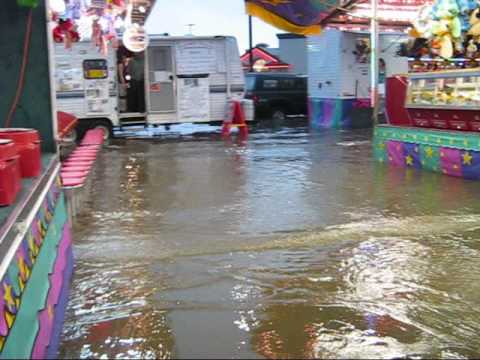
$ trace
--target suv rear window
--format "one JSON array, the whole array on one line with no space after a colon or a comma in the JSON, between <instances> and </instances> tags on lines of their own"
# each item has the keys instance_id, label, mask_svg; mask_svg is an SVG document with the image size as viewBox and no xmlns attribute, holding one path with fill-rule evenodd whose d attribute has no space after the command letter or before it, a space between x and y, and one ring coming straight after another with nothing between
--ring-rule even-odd
<instances>
[{"instance_id":1,"label":"suv rear window","mask_svg":"<svg viewBox=\"0 0 480 360\"><path fill-rule=\"evenodd\" d=\"M264 79L263 82L263 89L277 89L279 84L279 81L275 79Z\"/></svg>"},{"instance_id":2,"label":"suv rear window","mask_svg":"<svg viewBox=\"0 0 480 360\"><path fill-rule=\"evenodd\" d=\"M293 79L280 79L280 84L279 88L283 90L291 90L295 89L295 79L291 78Z\"/></svg>"},{"instance_id":3,"label":"suv rear window","mask_svg":"<svg viewBox=\"0 0 480 360\"><path fill-rule=\"evenodd\" d=\"M249 91L253 91L255 88L256 78L252 76L246 76L245 79L246 90Z\"/></svg>"}]
</instances>

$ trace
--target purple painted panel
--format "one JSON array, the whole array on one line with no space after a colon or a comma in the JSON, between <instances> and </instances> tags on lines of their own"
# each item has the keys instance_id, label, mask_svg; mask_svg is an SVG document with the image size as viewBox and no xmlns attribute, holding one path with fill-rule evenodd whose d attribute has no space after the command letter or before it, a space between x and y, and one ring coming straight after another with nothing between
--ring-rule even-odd
<instances>
[{"instance_id":1,"label":"purple painted panel","mask_svg":"<svg viewBox=\"0 0 480 360\"><path fill-rule=\"evenodd\" d=\"M442 171L444 174L459 177L463 177L462 170L462 161L461 150L457 149L450 148L446 148L442 147L440 150L440 159Z\"/></svg>"},{"instance_id":2,"label":"purple painted panel","mask_svg":"<svg viewBox=\"0 0 480 360\"><path fill-rule=\"evenodd\" d=\"M71 251L71 237L69 225L65 225L63 231L62 240L59 246L57 258L54 267L53 273L49 275L50 286L45 309L40 312L39 319L40 328L37 336L32 354L32 358L37 359L44 359L47 351L47 348L51 342L54 325L55 312L63 310L57 306L59 302L61 293L66 279L69 257L68 255Z\"/></svg>"},{"instance_id":3,"label":"purple painted panel","mask_svg":"<svg viewBox=\"0 0 480 360\"><path fill-rule=\"evenodd\" d=\"M389 163L395 166L401 167L405 167L405 160L403 148L403 144L402 142L390 140L391 141L386 141L387 148L387 152Z\"/></svg>"}]
</instances>

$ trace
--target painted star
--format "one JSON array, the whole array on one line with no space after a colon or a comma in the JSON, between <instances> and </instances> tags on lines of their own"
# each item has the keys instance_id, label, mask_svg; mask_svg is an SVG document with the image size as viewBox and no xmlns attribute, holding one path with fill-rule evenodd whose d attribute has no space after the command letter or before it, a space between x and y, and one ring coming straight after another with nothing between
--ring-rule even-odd
<instances>
[{"instance_id":1,"label":"painted star","mask_svg":"<svg viewBox=\"0 0 480 360\"><path fill-rule=\"evenodd\" d=\"M5 283L3 284L4 290L4 298L7 304L9 311L15 314L16 312L16 303L14 297L12 293L12 286Z\"/></svg>"},{"instance_id":2,"label":"painted star","mask_svg":"<svg viewBox=\"0 0 480 360\"><path fill-rule=\"evenodd\" d=\"M18 265L20 273L24 281L27 281L30 275L30 270L27 265L23 256L20 256L18 259Z\"/></svg>"},{"instance_id":3,"label":"painted star","mask_svg":"<svg viewBox=\"0 0 480 360\"><path fill-rule=\"evenodd\" d=\"M378 147L378 148L383 150L385 148L385 144L383 142L379 144Z\"/></svg>"},{"instance_id":4,"label":"painted star","mask_svg":"<svg viewBox=\"0 0 480 360\"><path fill-rule=\"evenodd\" d=\"M426 156L429 158L432 158L433 156L434 151L433 150L431 147L427 147L425 151L426 152Z\"/></svg>"},{"instance_id":5,"label":"painted star","mask_svg":"<svg viewBox=\"0 0 480 360\"><path fill-rule=\"evenodd\" d=\"M473 157L468 153L470 152L466 152L462 155L463 159L463 164L466 165L472 165L472 161Z\"/></svg>"},{"instance_id":6,"label":"painted star","mask_svg":"<svg viewBox=\"0 0 480 360\"><path fill-rule=\"evenodd\" d=\"M408 155L405 160L406 160L407 167L408 166L412 166L413 164L413 159L411 155Z\"/></svg>"}]
</instances>

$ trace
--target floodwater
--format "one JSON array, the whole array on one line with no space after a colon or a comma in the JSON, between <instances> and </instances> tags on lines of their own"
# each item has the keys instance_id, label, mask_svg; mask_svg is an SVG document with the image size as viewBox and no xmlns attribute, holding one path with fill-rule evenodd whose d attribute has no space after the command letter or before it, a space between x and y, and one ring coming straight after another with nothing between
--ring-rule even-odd
<instances>
[{"instance_id":1,"label":"floodwater","mask_svg":"<svg viewBox=\"0 0 480 360\"><path fill-rule=\"evenodd\" d=\"M431 173L388 168L372 161L371 131L313 131L305 127L280 127L256 130L245 144L221 141L216 134L135 140L118 140L103 151L94 177L95 186L85 212L74 227L76 266L60 357L156 358L479 358L480 352L480 184Z\"/></svg>"}]
</instances>

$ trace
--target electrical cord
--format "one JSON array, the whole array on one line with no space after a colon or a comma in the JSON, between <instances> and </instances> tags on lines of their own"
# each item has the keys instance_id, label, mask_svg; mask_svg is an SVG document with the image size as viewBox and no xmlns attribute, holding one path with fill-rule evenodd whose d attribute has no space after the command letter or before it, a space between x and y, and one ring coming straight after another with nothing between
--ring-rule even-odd
<instances>
[{"instance_id":1,"label":"electrical cord","mask_svg":"<svg viewBox=\"0 0 480 360\"><path fill-rule=\"evenodd\" d=\"M25 36L23 51L23 55L21 67L19 76L17 84L17 88L15 96L4 124L5 129L10 127L10 126L17 107L20 99L23 92L25 76L26 68L28 61L30 44L32 29L32 9L30 9L28 14L26 31Z\"/></svg>"}]
</instances>

